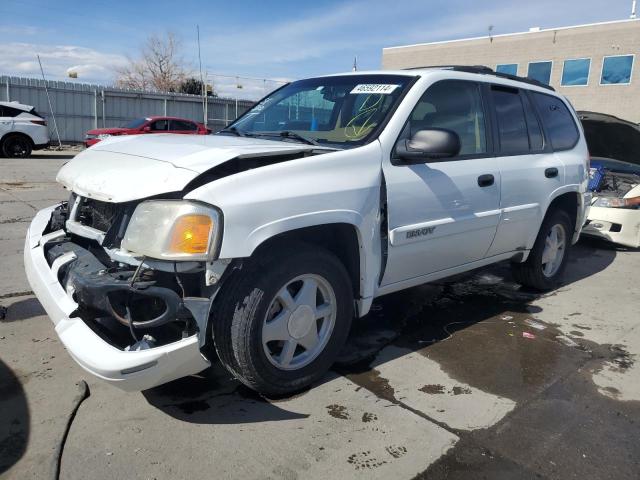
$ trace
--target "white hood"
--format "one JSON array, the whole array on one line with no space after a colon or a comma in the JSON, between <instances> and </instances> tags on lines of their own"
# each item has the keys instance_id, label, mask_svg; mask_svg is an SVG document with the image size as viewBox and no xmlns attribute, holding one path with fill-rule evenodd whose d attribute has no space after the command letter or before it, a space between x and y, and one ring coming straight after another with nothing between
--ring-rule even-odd
<instances>
[{"instance_id":1,"label":"white hood","mask_svg":"<svg viewBox=\"0 0 640 480\"><path fill-rule=\"evenodd\" d=\"M124 202L148 197L168 192L180 191L191 181L206 171L236 157L246 158L307 151L318 147L288 142L221 135L189 135L150 134L116 137L105 140L82 152L62 167L57 176L57 181L69 189L80 195L111 202Z\"/></svg>"}]
</instances>

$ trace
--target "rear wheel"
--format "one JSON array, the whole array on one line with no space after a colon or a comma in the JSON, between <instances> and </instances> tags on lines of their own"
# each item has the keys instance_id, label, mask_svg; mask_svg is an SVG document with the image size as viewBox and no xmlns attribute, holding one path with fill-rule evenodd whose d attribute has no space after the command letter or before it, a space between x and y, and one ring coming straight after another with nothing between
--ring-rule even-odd
<instances>
[{"instance_id":1,"label":"rear wheel","mask_svg":"<svg viewBox=\"0 0 640 480\"><path fill-rule=\"evenodd\" d=\"M2 152L5 157L16 158L26 158L32 153L32 145L30 140L22 135L11 135L6 137L2 144Z\"/></svg>"},{"instance_id":2,"label":"rear wheel","mask_svg":"<svg viewBox=\"0 0 640 480\"><path fill-rule=\"evenodd\" d=\"M545 218L533 247L526 262L518 264L512 264L512 270L515 280L523 285L544 291L558 287L567 264L571 245L571 238L573 230L569 215L561 210L554 210Z\"/></svg>"},{"instance_id":3,"label":"rear wheel","mask_svg":"<svg viewBox=\"0 0 640 480\"><path fill-rule=\"evenodd\" d=\"M319 379L332 365L349 332L353 311L353 296L349 276L340 261L331 253L323 249L300 244L278 251L259 261L251 261L226 285L216 301L212 326L215 348L223 364L244 384L266 395L281 395L294 393Z\"/></svg>"}]
</instances>

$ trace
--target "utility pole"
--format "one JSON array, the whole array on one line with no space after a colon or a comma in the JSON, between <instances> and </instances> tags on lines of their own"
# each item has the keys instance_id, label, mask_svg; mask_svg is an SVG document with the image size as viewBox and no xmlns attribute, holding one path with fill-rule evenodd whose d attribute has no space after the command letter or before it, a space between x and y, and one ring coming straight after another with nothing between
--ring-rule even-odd
<instances>
[{"instance_id":1,"label":"utility pole","mask_svg":"<svg viewBox=\"0 0 640 480\"><path fill-rule=\"evenodd\" d=\"M199 69L201 85L201 89L203 106L203 122L206 128L208 117L208 104L206 94L206 87L204 81L202 70L201 53L200 38L199 25L196 25L197 31L198 56L199 64Z\"/></svg>"},{"instance_id":2,"label":"utility pole","mask_svg":"<svg viewBox=\"0 0 640 480\"><path fill-rule=\"evenodd\" d=\"M44 84L46 94L50 111L52 116L54 126L54 130L56 134L58 141L58 147L61 151L62 146L55 116L53 111L49 93L46 79L44 73L41 61L39 54L36 54L38 60Z\"/></svg>"}]
</instances>

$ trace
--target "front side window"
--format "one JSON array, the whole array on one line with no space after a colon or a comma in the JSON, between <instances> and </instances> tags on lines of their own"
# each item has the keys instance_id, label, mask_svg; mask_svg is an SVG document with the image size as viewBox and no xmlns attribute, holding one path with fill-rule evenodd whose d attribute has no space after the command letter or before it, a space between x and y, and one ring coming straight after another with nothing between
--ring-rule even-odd
<instances>
[{"instance_id":1,"label":"front side window","mask_svg":"<svg viewBox=\"0 0 640 480\"><path fill-rule=\"evenodd\" d=\"M168 120L164 119L162 120L158 120L151 123L151 130L154 131L167 131L168 129Z\"/></svg>"},{"instance_id":2,"label":"front side window","mask_svg":"<svg viewBox=\"0 0 640 480\"><path fill-rule=\"evenodd\" d=\"M407 126L403 132L403 137L408 138L420 130L434 128L448 129L454 132L458 135L461 145L460 156L482 154L487 152L485 120L479 87L475 82L449 80L438 82L429 87L417 104L411 115Z\"/></svg>"},{"instance_id":3,"label":"front side window","mask_svg":"<svg viewBox=\"0 0 640 480\"><path fill-rule=\"evenodd\" d=\"M582 59L573 59L564 61L561 83L562 86L586 86L588 83L589 73L591 60L586 58Z\"/></svg>"},{"instance_id":4,"label":"front side window","mask_svg":"<svg viewBox=\"0 0 640 480\"><path fill-rule=\"evenodd\" d=\"M380 127L390 115L402 94L412 82L414 77L401 75L345 75L296 81L276 91L261 101L228 127L219 133L225 134L234 133L240 135L322 144L333 147L346 148L362 145L375 137Z\"/></svg>"},{"instance_id":5,"label":"front side window","mask_svg":"<svg viewBox=\"0 0 640 480\"><path fill-rule=\"evenodd\" d=\"M542 62L535 62L529 63L527 77L547 85L550 84L550 80L552 67L552 61L544 61Z\"/></svg>"},{"instance_id":6,"label":"front side window","mask_svg":"<svg viewBox=\"0 0 640 480\"><path fill-rule=\"evenodd\" d=\"M512 75L517 75L518 64L513 63L515 64L501 64L497 65L496 70L497 73L502 73Z\"/></svg>"},{"instance_id":7,"label":"front side window","mask_svg":"<svg viewBox=\"0 0 640 480\"><path fill-rule=\"evenodd\" d=\"M619 56L614 56L604 57L601 78L601 84L605 85L610 84L630 84L631 79L634 57L633 55L621 55Z\"/></svg>"},{"instance_id":8,"label":"front side window","mask_svg":"<svg viewBox=\"0 0 640 480\"><path fill-rule=\"evenodd\" d=\"M573 117L564 102L556 97L536 92L532 92L532 97L540 115L543 124L552 146L556 150L563 150L572 148L577 142L579 138L578 130Z\"/></svg>"},{"instance_id":9,"label":"front side window","mask_svg":"<svg viewBox=\"0 0 640 480\"><path fill-rule=\"evenodd\" d=\"M506 154L513 154L525 152L529 150L529 141L525 114L518 90L509 88L497 87L492 87L492 94L498 126L500 147L501 153Z\"/></svg>"}]
</instances>

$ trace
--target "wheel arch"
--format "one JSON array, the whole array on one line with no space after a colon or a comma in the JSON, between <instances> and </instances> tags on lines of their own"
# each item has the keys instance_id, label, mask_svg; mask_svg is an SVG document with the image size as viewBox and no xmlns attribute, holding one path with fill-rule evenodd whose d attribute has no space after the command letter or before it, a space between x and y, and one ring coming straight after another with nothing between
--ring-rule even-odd
<instances>
[{"instance_id":1,"label":"wheel arch","mask_svg":"<svg viewBox=\"0 0 640 480\"><path fill-rule=\"evenodd\" d=\"M346 222L337 222L312 225L281 231L265 239L254 248L251 255L258 256L274 248L284 248L288 245L301 242L325 248L334 254L341 262L347 271L351 280L354 298L361 298L364 284L364 261L363 257L364 251L361 232L355 224Z\"/></svg>"},{"instance_id":2,"label":"wheel arch","mask_svg":"<svg viewBox=\"0 0 640 480\"><path fill-rule=\"evenodd\" d=\"M25 138L30 144L32 148L35 146L33 139L27 134L23 132L17 131L11 131L9 132L8 132L0 138L0 146L3 146L2 145L6 139L13 136L17 136Z\"/></svg>"}]
</instances>

